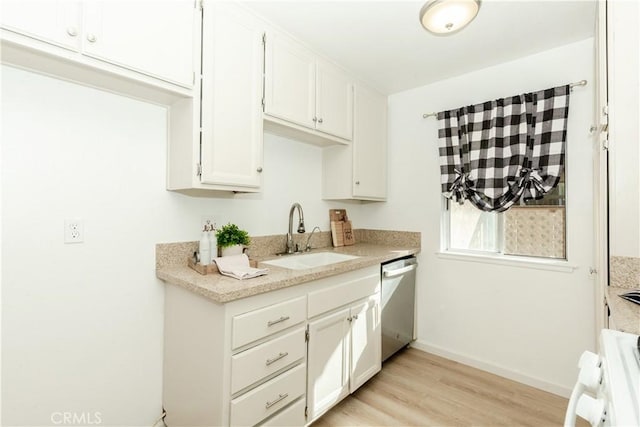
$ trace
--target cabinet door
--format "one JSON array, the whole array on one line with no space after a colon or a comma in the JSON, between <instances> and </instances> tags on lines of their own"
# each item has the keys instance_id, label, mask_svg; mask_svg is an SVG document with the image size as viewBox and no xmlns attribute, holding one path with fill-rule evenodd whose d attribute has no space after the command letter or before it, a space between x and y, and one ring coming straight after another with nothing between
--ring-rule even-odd
<instances>
[{"instance_id":1,"label":"cabinet door","mask_svg":"<svg viewBox=\"0 0 640 427\"><path fill-rule=\"evenodd\" d=\"M265 67L265 113L278 118L285 120L310 128L315 128L315 94L316 68L314 55L302 46L275 32L268 32L266 36Z\"/></svg>"},{"instance_id":2,"label":"cabinet door","mask_svg":"<svg viewBox=\"0 0 640 427\"><path fill-rule=\"evenodd\" d=\"M189 87L193 86L194 54L194 34L196 14L195 2L188 0L162 0L152 1L135 0L131 1L90 1L85 3L84 18L83 53L90 56L174 83Z\"/></svg>"},{"instance_id":3,"label":"cabinet door","mask_svg":"<svg viewBox=\"0 0 640 427\"><path fill-rule=\"evenodd\" d=\"M351 330L351 356L350 393L352 393L373 376L381 370L381 345L380 314L380 295L376 294L367 301L351 308L350 313L352 319Z\"/></svg>"},{"instance_id":4,"label":"cabinet door","mask_svg":"<svg viewBox=\"0 0 640 427\"><path fill-rule=\"evenodd\" d=\"M355 90L355 126L353 148L353 194L355 198L361 197L363 198L382 199L386 198L387 186L386 171L387 149L387 130L386 126L387 114L387 98L361 86L357 86Z\"/></svg>"},{"instance_id":5,"label":"cabinet door","mask_svg":"<svg viewBox=\"0 0 640 427\"><path fill-rule=\"evenodd\" d=\"M318 61L317 65L316 94L316 111L317 121L316 128L321 131L327 133L349 140L353 138L353 85L350 78L339 68L331 64L324 61Z\"/></svg>"},{"instance_id":6,"label":"cabinet door","mask_svg":"<svg viewBox=\"0 0 640 427\"><path fill-rule=\"evenodd\" d=\"M316 418L343 398L349 393L349 337L350 333L349 310L345 309L323 317L309 323L307 398L308 412L308 422Z\"/></svg>"},{"instance_id":7,"label":"cabinet door","mask_svg":"<svg viewBox=\"0 0 640 427\"><path fill-rule=\"evenodd\" d=\"M261 106L263 49L262 44L262 23L237 6L226 2L206 3L203 13L203 53L202 112L201 182L207 184L229 185L258 188L261 184L263 131Z\"/></svg>"},{"instance_id":8,"label":"cabinet door","mask_svg":"<svg viewBox=\"0 0 640 427\"><path fill-rule=\"evenodd\" d=\"M81 24L81 7L79 1L65 0L58 1L54 0L3 0L0 21L2 28L69 49L79 50L82 29Z\"/></svg>"}]
</instances>

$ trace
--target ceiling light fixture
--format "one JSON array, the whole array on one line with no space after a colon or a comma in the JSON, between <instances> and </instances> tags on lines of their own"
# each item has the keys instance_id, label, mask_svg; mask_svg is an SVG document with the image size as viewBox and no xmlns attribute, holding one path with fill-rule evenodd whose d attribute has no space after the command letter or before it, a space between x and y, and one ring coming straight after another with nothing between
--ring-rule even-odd
<instances>
[{"instance_id":1,"label":"ceiling light fixture","mask_svg":"<svg viewBox=\"0 0 640 427\"><path fill-rule=\"evenodd\" d=\"M430 32L436 35L447 35L452 34L460 30L470 23L476 16L480 7L480 0L429 0L420 11L420 21L423 27Z\"/></svg>"}]
</instances>

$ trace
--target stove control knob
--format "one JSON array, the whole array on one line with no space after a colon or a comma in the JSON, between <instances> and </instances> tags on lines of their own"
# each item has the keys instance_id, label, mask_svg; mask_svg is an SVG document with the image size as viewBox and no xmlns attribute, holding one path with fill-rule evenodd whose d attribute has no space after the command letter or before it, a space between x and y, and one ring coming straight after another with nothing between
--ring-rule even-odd
<instances>
[{"instance_id":1,"label":"stove control knob","mask_svg":"<svg viewBox=\"0 0 640 427\"><path fill-rule=\"evenodd\" d=\"M606 416L605 407L605 403L603 399L596 399L588 395L583 394L578 401L576 411L577 415L588 421L593 427L599 426L603 423Z\"/></svg>"}]
</instances>

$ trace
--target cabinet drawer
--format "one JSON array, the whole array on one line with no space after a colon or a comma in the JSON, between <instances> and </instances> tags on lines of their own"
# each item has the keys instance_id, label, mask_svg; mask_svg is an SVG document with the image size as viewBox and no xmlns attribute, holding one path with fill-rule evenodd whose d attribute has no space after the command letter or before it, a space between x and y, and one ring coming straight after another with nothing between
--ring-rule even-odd
<instances>
[{"instance_id":1,"label":"cabinet drawer","mask_svg":"<svg viewBox=\"0 0 640 427\"><path fill-rule=\"evenodd\" d=\"M235 393L296 361L300 360L304 358L306 348L305 337L305 329L301 327L276 339L271 340L265 343L235 355L232 358L231 389L231 394Z\"/></svg>"},{"instance_id":2,"label":"cabinet drawer","mask_svg":"<svg viewBox=\"0 0 640 427\"><path fill-rule=\"evenodd\" d=\"M304 412L305 406L305 400L301 399L296 402L262 424L260 424L260 427L297 427L304 426L306 423Z\"/></svg>"},{"instance_id":3,"label":"cabinet drawer","mask_svg":"<svg viewBox=\"0 0 640 427\"><path fill-rule=\"evenodd\" d=\"M306 296L302 296L297 298L239 315L233 318L232 349L234 349L295 325L304 321L307 315L306 310Z\"/></svg>"},{"instance_id":4,"label":"cabinet drawer","mask_svg":"<svg viewBox=\"0 0 640 427\"><path fill-rule=\"evenodd\" d=\"M284 407L304 394L306 383L306 364L301 364L269 381L253 390L231 401L230 416L230 424L234 426L247 426L254 425L269 416L276 413L280 409Z\"/></svg>"},{"instance_id":5,"label":"cabinet drawer","mask_svg":"<svg viewBox=\"0 0 640 427\"><path fill-rule=\"evenodd\" d=\"M374 270L375 272L351 279L342 283L315 291L308 294L308 314L310 318L352 302L369 296L374 294L380 290L380 274L378 270Z\"/></svg>"}]
</instances>

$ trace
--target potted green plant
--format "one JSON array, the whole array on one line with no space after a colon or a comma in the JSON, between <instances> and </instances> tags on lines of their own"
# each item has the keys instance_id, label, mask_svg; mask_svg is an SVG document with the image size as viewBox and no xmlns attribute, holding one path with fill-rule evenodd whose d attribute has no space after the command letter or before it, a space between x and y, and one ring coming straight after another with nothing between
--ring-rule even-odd
<instances>
[{"instance_id":1,"label":"potted green plant","mask_svg":"<svg viewBox=\"0 0 640 427\"><path fill-rule=\"evenodd\" d=\"M217 244L221 251L222 256L238 255L242 253L244 248L250 244L250 238L247 231L239 229L237 225L230 223L229 224L222 226L216 233Z\"/></svg>"}]
</instances>

